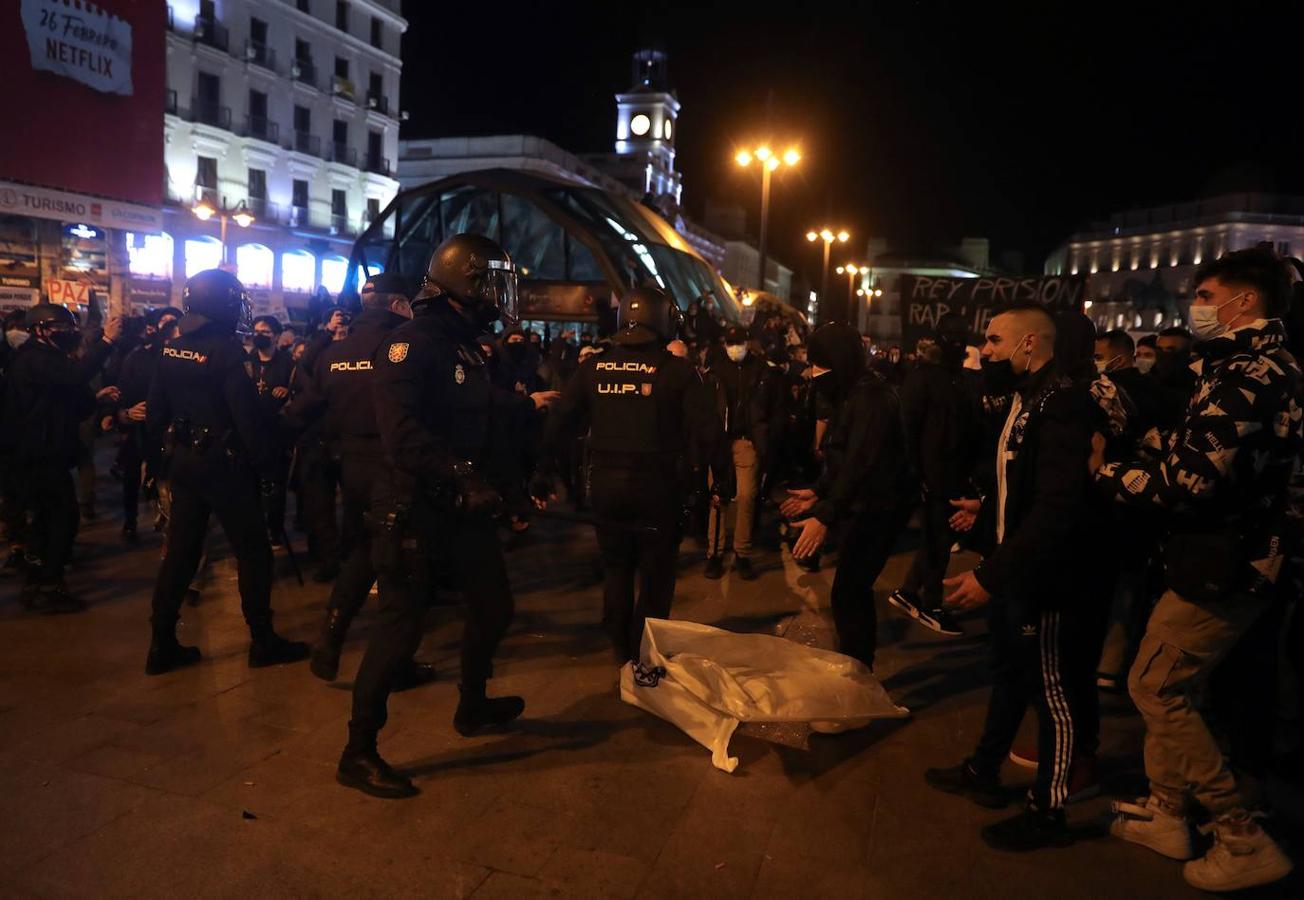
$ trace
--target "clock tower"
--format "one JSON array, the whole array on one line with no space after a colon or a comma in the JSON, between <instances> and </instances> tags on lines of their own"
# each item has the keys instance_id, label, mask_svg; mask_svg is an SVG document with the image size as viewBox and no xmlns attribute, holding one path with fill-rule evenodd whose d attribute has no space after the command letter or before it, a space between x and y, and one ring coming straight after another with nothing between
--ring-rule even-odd
<instances>
[{"instance_id":1,"label":"clock tower","mask_svg":"<svg viewBox=\"0 0 1304 900\"><path fill-rule=\"evenodd\" d=\"M668 85L666 53L655 49L642 49L633 55L633 86L627 91L616 95L617 115L615 150L620 163L621 180L642 193L662 202L670 201L677 207L680 201L681 177L674 167L676 133L680 103Z\"/></svg>"}]
</instances>

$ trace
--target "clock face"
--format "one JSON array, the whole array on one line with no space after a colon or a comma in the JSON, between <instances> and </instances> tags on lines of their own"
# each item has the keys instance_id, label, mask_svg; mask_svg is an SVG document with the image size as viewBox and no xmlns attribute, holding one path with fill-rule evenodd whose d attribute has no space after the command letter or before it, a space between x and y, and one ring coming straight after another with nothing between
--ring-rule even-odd
<instances>
[{"instance_id":1,"label":"clock face","mask_svg":"<svg viewBox=\"0 0 1304 900\"><path fill-rule=\"evenodd\" d=\"M640 113L636 115L631 119L630 128L633 134L637 136L642 136L647 134L650 128L650 118L645 114Z\"/></svg>"},{"instance_id":2,"label":"clock face","mask_svg":"<svg viewBox=\"0 0 1304 900\"><path fill-rule=\"evenodd\" d=\"M664 139L668 141L672 139L672 124L671 120L667 118L664 122L663 127Z\"/></svg>"}]
</instances>

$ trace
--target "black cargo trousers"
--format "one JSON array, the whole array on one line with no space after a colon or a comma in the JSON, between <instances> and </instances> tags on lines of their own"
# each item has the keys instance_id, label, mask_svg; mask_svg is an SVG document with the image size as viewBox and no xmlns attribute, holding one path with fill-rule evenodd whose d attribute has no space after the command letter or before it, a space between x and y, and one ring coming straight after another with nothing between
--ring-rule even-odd
<instances>
[{"instance_id":1,"label":"black cargo trousers","mask_svg":"<svg viewBox=\"0 0 1304 900\"><path fill-rule=\"evenodd\" d=\"M372 748L387 719L387 702L396 677L411 662L422 639L424 618L431 601L437 572L448 572L454 588L462 592L466 616L461 647L461 683L464 689L481 690L493 673L492 659L513 617L514 602L495 523L487 518L462 516L425 498L416 498L406 518L389 534L383 520L393 504L383 480L374 497L370 519L372 554L379 586L378 622L369 641L354 683L349 746L360 751Z\"/></svg>"},{"instance_id":2,"label":"black cargo trousers","mask_svg":"<svg viewBox=\"0 0 1304 900\"><path fill-rule=\"evenodd\" d=\"M156 637L172 640L181 605L199 565L211 515L216 515L236 559L242 610L246 622L255 635L270 628L272 615L270 600L273 577L273 560L255 471L246 464L229 458L224 448L215 445L203 451L180 445L173 453L167 472L172 497L163 557L153 595L151 623Z\"/></svg>"},{"instance_id":3,"label":"black cargo trousers","mask_svg":"<svg viewBox=\"0 0 1304 900\"><path fill-rule=\"evenodd\" d=\"M341 628L346 628L361 610L378 576L372 556L371 534L364 521L375 487L386 471L382 449L377 441L370 448L361 442L344 448L340 459L342 510L341 544L343 557L340 573L332 588L328 608L339 613Z\"/></svg>"},{"instance_id":4,"label":"black cargo trousers","mask_svg":"<svg viewBox=\"0 0 1304 900\"><path fill-rule=\"evenodd\" d=\"M681 535L682 490L676 470L674 457L636 467L607 465L595 460L591 474L591 502L597 521L595 528L604 568L604 594L603 625L610 638L618 663L639 659L644 622L648 618L669 618L674 593L678 552Z\"/></svg>"}]
</instances>

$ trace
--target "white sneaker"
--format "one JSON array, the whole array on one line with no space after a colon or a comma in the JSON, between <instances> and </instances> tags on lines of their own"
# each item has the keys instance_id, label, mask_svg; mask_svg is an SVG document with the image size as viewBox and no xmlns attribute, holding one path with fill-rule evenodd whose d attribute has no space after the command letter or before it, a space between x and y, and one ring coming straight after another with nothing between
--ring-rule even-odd
<instances>
[{"instance_id":1,"label":"white sneaker","mask_svg":"<svg viewBox=\"0 0 1304 900\"><path fill-rule=\"evenodd\" d=\"M1136 804L1117 801L1111 804L1111 811L1114 815L1109 829L1111 834L1121 839L1147 847L1164 856L1178 860L1191 860L1195 856L1189 822L1186 818L1171 815L1157 805L1149 806L1150 797L1139 798Z\"/></svg>"},{"instance_id":2,"label":"white sneaker","mask_svg":"<svg viewBox=\"0 0 1304 900\"><path fill-rule=\"evenodd\" d=\"M1230 837L1215 831L1215 842L1204 857L1187 862L1183 868L1183 875L1187 883L1198 889L1211 892L1233 891L1269 884L1285 878L1293 869L1293 863L1270 836L1259 827L1254 835Z\"/></svg>"}]
</instances>

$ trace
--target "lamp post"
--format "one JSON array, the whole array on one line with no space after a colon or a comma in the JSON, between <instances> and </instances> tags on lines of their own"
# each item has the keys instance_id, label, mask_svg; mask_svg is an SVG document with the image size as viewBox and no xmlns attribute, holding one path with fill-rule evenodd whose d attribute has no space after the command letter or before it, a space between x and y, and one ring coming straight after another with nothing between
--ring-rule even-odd
<instances>
[{"instance_id":1,"label":"lamp post","mask_svg":"<svg viewBox=\"0 0 1304 900\"><path fill-rule=\"evenodd\" d=\"M820 299L826 299L828 292L828 282L831 248L832 243L836 240L841 243L845 243L851 235L845 229L839 230L836 234L827 226L818 231L812 230L807 232L806 237L808 241L812 243L818 239L823 240L823 262L821 272L821 288Z\"/></svg>"},{"instance_id":2,"label":"lamp post","mask_svg":"<svg viewBox=\"0 0 1304 900\"><path fill-rule=\"evenodd\" d=\"M790 167L795 166L801 159L800 152L794 148L787 149L780 158L768 145L763 145L752 151L740 150L735 156L735 160L740 167L748 167L754 160L759 164L762 174L762 201L759 246L758 277L757 290L764 291L767 256L767 240L771 174L782 165Z\"/></svg>"},{"instance_id":3,"label":"lamp post","mask_svg":"<svg viewBox=\"0 0 1304 900\"><path fill-rule=\"evenodd\" d=\"M853 263L848 263L836 269L839 275L846 274L848 277L848 316L850 314L853 303L853 298L855 290L854 282L856 275L868 272L868 267L859 266Z\"/></svg>"},{"instance_id":4,"label":"lamp post","mask_svg":"<svg viewBox=\"0 0 1304 900\"><path fill-rule=\"evenodd\" d=\"M202 199L191 209L196 217L203 221L208 221L215 216L219 217L221 250L221 266L224 270L229 266L227 240L228 221L234 220L241 228L247 228L255 222L256 218L248 209L245 201L241 200L235 207L215 206L206 199Z\"/></svg>"}]
</instances>

